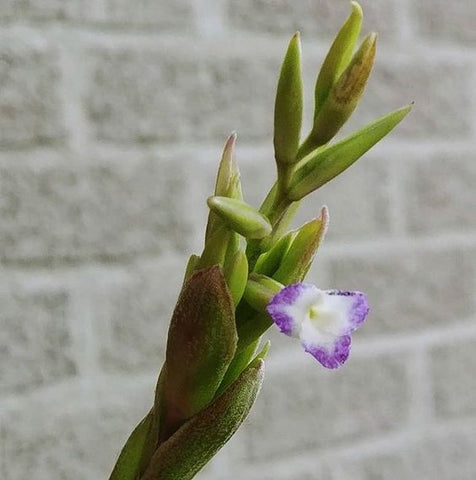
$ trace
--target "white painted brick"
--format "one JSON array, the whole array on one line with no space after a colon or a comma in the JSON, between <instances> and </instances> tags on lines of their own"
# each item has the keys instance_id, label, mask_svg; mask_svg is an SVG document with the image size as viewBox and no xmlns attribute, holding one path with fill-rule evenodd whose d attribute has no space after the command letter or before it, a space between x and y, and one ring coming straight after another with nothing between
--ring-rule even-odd
<instances>
[{"instance_id":1,"label":"white painted brick","mask_svg":"<svg viewBox=\"0 0 476 480\"><path fill-rule=\"evenodd\" d=\"M368 295L371 308L370 314L364 327L359 331L357 335L380 334L402 332L415 334L435 326L448 326L463 320L474 311L475 303L474 295L476 275L475 271L474 250L450 250L439 252L412 252L397 254L390 251L368 258L346 258L330 261L330 285L334 288L363 291Z\"/></svg>"},{"instance_id":2,"label":"white painted brick","mask_svg":"<svg viewBox=\"0 0 476 480\"><path fill-rule=\"evenodd\" d=\"M22 32L0 33L0 76L1 80L0 97L0 147L21 146L31 143L44 143L61 140L64 136L62 106L59 94L59 82L60 74L55 51L46 43L40 39Z\"/></svg>"},{"instance_id":3,"label":"white painted brick","mask_svg":"<svg viewBox=\"0 0 476 480\"><path fill-rule=\"evenodd\" d=\"M350 12L349 3L344 0L301 0L290 2L283 0L246 0L238 2L229 0L228 7L229 21L234 27L259 33L268 32L277 34L281 33L291 35L298 29L306 36L320 36L326 38L330 42ZM364 11L366 29L380 32L383 38L389 39L397 33L398 4L384 0L364 0L360 2Z\"/></svg>"},{"instance_id":4,"label":"white painted brick","mask_svg":"<svg viewBox=\"0 0 476 480\"><path fill-rule=\"evenodd\" d=\"M337 443L402 428L407 420L410 397L405 366L401 359L381 358L363 361L352 358L340 371L323 371L315 359L304 357L300 365L293 368L285 368L281 370L268 368L262 392L250 415L248 423L243 427L242 440L245 444L247 459L255 461L263 461L267 457L278 457L300 451L306 448L314 450L328 447Z\"/></svg>"},{"instance_id":5,"label":"white painted brick","mask_svg":"<svg viewBox=\"0 0 476 480\"><path fill-rule=\"evenodd\" d=\"M186 172L180 162L170 162L157 157L125 158L122 162L117 158L98 158L92 163L83 163L72 157L66 163L53 155L45 165L17 162L0 165L0 185L1 197L0 208L3 220L0 229L3 259L9 261L52 261L56 259L109 258L184 248L193 218L193 212L188 208L182 194L187 188Z\"/></svg>"},{"instance_id":6,"label":"white painted brick","mask_svg":"<svg viewBox=\"0 0 476 480\"><path fill-rule=\"evenodd\" d=\"M416 102L411 112L391 134L392 140L405 138L412 139L469 139L473 112L468 98L472 89L471 77L468 73L470 65L457 59L434 60L416 53L412 56L396 57L394 52L382 50L377 56L376 63L364 96L357 110L344 131L349 132L413 101Z\"/></svg>"},{"instance_id":7,"label":"white painted brick","mask_svg":"<svg viewBox=\"0 0 476 480\"><path fill-rule=\"evenodd\" d=\"M94 304L96 333L101 367L110 372L133 372L147 369L158 373L164 359L169 321L179 294L185 268L185 259L181 258L166 257L150 265L129 267L127 276L123 280L116 282L108 282L96 288Z\"/></svg>"},{"instance_id":8,"label":"white painted brick","mask_svg":"<svg viewBox=\"0 0 476 480\"><path fill-rule=\"evenodd\" d=\"M436 348L431 352L432 366L431 366L434 389L436 411L438 416L445 417L468 416L476 414L476 407L475 403L476 393L475 361L474 354L476 350L476 341L466 341Z\"/></svg>"},{"instance_id":9,"label":"white painted brick","mask_svg":"<svg viewBox=\"0 0 476 480\"><path fill-rule=\"evenodd\" d=\"M108 478L119 452L132 429L144 415L151 400L147 404L144 400L146 393L141 385L133 384L135 388L130 388L131 382L119 388L119 382L105 383L104 387L86 394L77 388L70 388L68 392L58 392L55 397L34 398L21 402L19 406L2 412L3 417L0 421L0 436L2 449L6 458L10 459L2 472L2 480L21 480L32 477L41 480L85 480L89 478Z\"/></svg>"},{"instance_id":10,"label":"white painted brick","mask_svg":"<svg viewBox=\"0 0 476 480\"><path fill-rule=\"evenodd\" d=\"M454 431L450 429L434 434L425 434L420 440L409 439L404 446L396 446L389 452L366 455L359 455L360 459L352 460L337 460L333 474L329 478L333 480L367 480L371 479L386 480L398 480L410 478L417 478L423 480L472 480L476 474L476 462L474 458L474 450L476 446L476 438L474 434L474 423L469 423L468 427Z\"/></svg>"},{"instance_id":11,"label":"white painted brick","mask_svg":"<svg viewBox=\"0 0 476 480\"><path fill-rule=\"evenodd\" d=\"M407 164L406 173L406 217L411 231L416 233L431 232L452 232L459 231L464 232L470 229L476 229L476 199L474 193L474 186L476 182L476 168L473 151L454 152L455 149L422 158L411 158Z\"/></svg>"},{"instance_id":12,"label":"white painted brick","mask_svg":"<svg viewBox=\"0 0 476 480\"><path fill-rule=\"evenodd\" d=\"M193 2L190 0L183 0L170 2L166 0L139 0L135 2L131 2L128 0L105 0L106 6L105 8L106 12L105 19L109 23L126 26L130 25L139 26L152 26L160 28L161 33L163 30L176 32L185 28L193 27Z\"/></svg>"},{"instance_id":13,"label":"white painted brick","mask_svg":"<svg viewBox=\"0 0 476 480\"><path fill-rule=\"evenodd\" d=\"M279 62L265 58L261 60L246 57L246 50L231 55L227 58L217 57L202 50L192 56L184 52L182 56L168 46L153 51L125 49L100 51L93 55L94 63L86 106L95 136L99 139L117 142L183 141L217 139L221 142L235 128L243 137L254 138L270 138L271 132L273 98Z\"/></svg>"},{"instance_id":14,"label":"white painted brick","mask_svg":"<svg viewBox=\"0 0 476 480\"><path fill-rule=\"evenodd\" d=\"M71 347L72 343L68 323L68 293L62 289L34 288L12 282L8 283L2 282L0 293L0 302L2 306L0 314L0 394L22 392L60 381L76 374L76 368Z\"/></svg>"},{"instance_id":15,"label":"white painted brick","mask_svg":"<svg viewBox=\"0 0 476 480\"><path fill-rule=\"evenodd\" d=\"M418 31L431 39L454 41L472 44L476 43L476 33L474 27L476 20L476 3L471 0L461 0L452 2L448 2L444 0L421 0L412 4L413 12L418 22Z\"/></svg>"}]
</instances>

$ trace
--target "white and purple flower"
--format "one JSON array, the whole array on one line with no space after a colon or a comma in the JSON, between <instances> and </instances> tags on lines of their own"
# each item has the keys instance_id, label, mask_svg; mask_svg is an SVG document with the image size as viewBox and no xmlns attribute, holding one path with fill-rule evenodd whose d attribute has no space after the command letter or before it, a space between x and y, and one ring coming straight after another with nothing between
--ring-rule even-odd
<instances>
[{"instance_id":1,"label":"white and purple flower","mask_svg":"<svg viewBox=\"0 0 476 480\"><path fill-rule=\"evenodd\" d=\"M367 299L364 293L359 292L331 290L323 291L311 284L297 283L286 287L273 297L266 309L269 314L282 333L292 337L299 338L304 349L318 360L324 367L332 369L338 368L343 365L349 356L351 343L351 333L357 329L364 322L369 310Z\"/></svg>"}]
</instances>

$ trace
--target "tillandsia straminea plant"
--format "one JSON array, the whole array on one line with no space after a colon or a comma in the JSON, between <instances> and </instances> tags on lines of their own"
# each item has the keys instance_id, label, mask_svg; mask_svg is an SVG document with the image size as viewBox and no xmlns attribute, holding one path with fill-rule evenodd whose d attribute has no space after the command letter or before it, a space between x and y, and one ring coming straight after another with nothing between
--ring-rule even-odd
<instances>
[{"instance_id":1,"label":"tillandsia straminea plant","mask_svg":"<svg viewBox=\"0 0 476 480\"><path fill-rule=\"evenodd\" d=\"M206 200L210 209L202 255L191 255L187 266L182 289L170 323L165 361L158 380L153 407L128 438L109 480L190 480L231 437L246 417L261 387L269 342L260 347L262 336L274 323L285 335L298 338L304 349L325 368L336 369L348 359L352 334L364 321L369 309L365 295L359 292L321 289L303 282L328 226L329 214L324 206L319 216L295 230L288 230L289 223L304 197L339 175L393 129L409 113L410 105L392 112L339 141L330 143L357 106L371 72L376 50L376 34L370 33L355 50L362 23L362 9L353 1L351 14L338 33L320 69L315 86L314 119L312 127L304 141L300 141L303 104L300 37L298 32L291 39L283 62L277 88L274 116L274 147L278 178L258 210L243 201L238 167L234 158L236 135L232 134L226 143L218 171L214 195Z\"/></svg>"}]
</instances>

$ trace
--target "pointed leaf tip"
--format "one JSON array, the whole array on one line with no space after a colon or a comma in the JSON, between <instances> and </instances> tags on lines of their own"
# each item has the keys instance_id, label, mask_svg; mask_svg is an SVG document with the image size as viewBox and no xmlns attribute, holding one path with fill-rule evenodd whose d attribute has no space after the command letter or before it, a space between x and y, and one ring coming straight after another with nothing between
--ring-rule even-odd
<instances>
[{"instance_id":1,"label":"pointed leaf tip","mask_svg":"<svg viewBox=\"0 0 476 480\"><path fill-rule=\"evenodd\" d=\"M274 144L276 161L281 164L293 164L296 160L296 156L299 144L302 120L303 104L303 91L301 67L301 50L300 33L296 32L290 40L281 68L277 89L275 101L274 124Z\"/></svg>"}]
</instances>

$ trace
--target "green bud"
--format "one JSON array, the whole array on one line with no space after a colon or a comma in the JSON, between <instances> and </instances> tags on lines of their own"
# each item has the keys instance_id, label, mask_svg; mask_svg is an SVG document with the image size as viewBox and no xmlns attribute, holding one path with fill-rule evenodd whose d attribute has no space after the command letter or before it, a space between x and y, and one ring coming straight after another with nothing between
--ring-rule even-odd
<instances>
[{"instance_id":1,"label":"green bud","mask_svg":"<svg viewBox=\"0 0 476 480\"><path fill-rule=\"evenodd\" d=\"M231 437L247 416L259 392L264 377L264 360L258 359L250 365L230 387L210 405L188 421L171 437L158 448L151 460L142 480L191 480Z\"/></svg>"},{"instance_id":2,"label":"green bud","mask_svg":"<svg viewBox=\"0 0 476 480\"><path fill-rule=\"evenodd\" d=\"M160 438L166 438L172 433L186 420L208 405L213 398L235 353L237 338L234 315L234 306L221 270L217 265L200 271L192 275L183 288L174 311L170 325L167 343L163 391L164 407Z\"/></svg>"},{"instance_id":3,"label":"green bud","mask_svg":"<svg viewBox=\"0 0 476 480\"><path fill-rule=\"evenodd\" d=\"M222 156L217 175L215 189L215 195L228 197L231 198L242 199L242 195L239 169L236 163L234 153L237 135L234 132L228 139L225 145ZM221 223L214 213L210 212L207 224L205 237L206 241L211 237L220 223Z\"/></svg>"},{"instance_id":4,"label":"green bud","mask_svg":"<svg viewBox=\"0 0 476 480\"><path fill-rule=\"evenodd\" d=\"M136 480L141 474L141 461L143 454L149 443L155 445L156 439L150 437L150 432L153 431L154 417L152 410L144 418L135 428L129 437L120 454L109 480Z\"/></svg>"},{"instance_id":5,"label":"green bud","mask_svg":"<svg viewBox=\"0 0 476 480\"><path fill-rule=\"evenodd\" d=\"M284 288L282 284L272 278L258 274L252 274L248 280L243 297L246 302L258 312L262 313L266 313L266 308L272 298Z\"/></svg>"},{"instance_id":6,"label":"green bud","mask_svg":"<svg viewBox=\"0 0 476 480\"><path fill-rule=\"evenodd\" d=\"M279 267L283 257L289 248L297 232L289 232L284 235L267 251L259 256L254 268L254 272L272 277L273 275Z\"/></svg>"},{"instance_id":7,"label":"green bud","mask_svg":"<svg viewBox=\"0 0 476 480\"><path fill-rule=\"evenodd\" d=\"M284 284L288 284L302 281L310 268L316 252L327 230L329 219L327 207L323 207L321 211L321 216L303 225L298 231L292 243L282 261L278 270L273 276L274 279Z\"/></svg>"},{"instance_id":8,"label":"green bud","mask_svg":"<svg viewBox=\"0 0 476 480\"><path fill-rule=\"evenodd\" d=\"M350 15L339 31L323 63L316 81L315 90L315 119L328 96L330 91L351 59L361 29L363 14L362 9L357 2L351 1L352 11Z\"/></svg>"},{"instance_id":9,"label":"green bud","mask_svg":"<svg viewBox=\"0 0 476 480\"><path fill-rule=\"evenodd\" d=\"M225 263L224 270L224 275L235 305L236 306L242 298L246 285L248 277L248 260L245 252L241 250L237 250L234 255L230 259L230 261Z\"/></svg>"},{"instance_id":10,"label":"green bud","mask_svg":"<svg viewBox=\"0 0 476 480\"><path fill-rule=\"evenodd\" d=\"M318 150L309 156L308 161L296 171L292 179L287 195L292 200L299 200L320 187L338 175L350 166L379 141L397 126L400 121L412 110L410 105L386 115L331 146Z\"/></svg>"},{"instance_id":11,"label":"green bud","mask_svg":"<svg viewBox=\"0 0 476 480\"><path fill-rule=\"evenodd\" d=\"M301 74L301 45L299 31L292 38L289 44L281 69L276 95L274 117L274 141L275 157L278 164L292 164L296 162L296 155L298 150L301 130L303 105L303 90Z\"/></svg>"},{"instance_id":12,"label":"green bud","mask_svg":"<svg viewBox=\"0 0 476 480\"><path fill-rule=\"evenodd\" d=\"M312 131L300 149L298 158L302 158L316 148L329 142L338 132L354 111L363 93L373 66L376 50L376 45L377 35L371 32L364 40L361 46L354 56L349 64L330 91L328 96L314 120Z\"/></svg>"},{"instance_id":13,"label":"green bud","mask_svg":"<svg viewBox=\"0 0 476 480\"><path fill-rule=\"evenodd\" d=\"M234 156L234 152L237 136L236 132L233 132L226 142L223 152L217 175L215 189L215 195L222 196L232 197L235 192L236 184L236 177L239 173Z\"/></svg>"},{"instance_id":14,"label":"green bud","mask_svg":"<svg viewBox=\"0 0 476 480\"><path fill-rule=\"evenodd\" d=\"M210 209L221 218L224 223L231 229L247 238L252 238L257 239L265 237L271 233L272 227L267 218L249 205L239 200L218 196L208 197L207 203Z\"/></svg>"},{"instance_id":15,"label":"green bud","mask_svg":"<svg viewBox=\"0 0 476 480\"><path fill-rule=\"evenodd\" d=\"M226 225L222 222L217 221L213 232L206 241L204 249L200 258L195 268L195 270L208 267L214 265L218 265L223 266L229 246L230 238L232 237L232 233Z\"/></svg>"}]
</instances>

